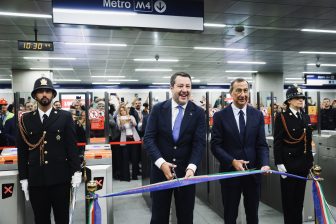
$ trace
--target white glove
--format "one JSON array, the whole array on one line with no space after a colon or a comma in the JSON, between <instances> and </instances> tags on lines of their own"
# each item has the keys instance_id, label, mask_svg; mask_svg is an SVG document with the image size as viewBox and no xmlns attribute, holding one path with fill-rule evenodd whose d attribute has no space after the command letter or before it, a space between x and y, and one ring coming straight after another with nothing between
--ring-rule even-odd
<instances>
[{"instance_id":1,"label":"white glove","mask_svg":"<svg viewBox=\"0 0 336 224\"><path fill-rule=\"evenodd\" d=\"M22 191L24 191L26 201L29 201L29 197L28 184L28 180L26 179L22 179L24 180L20 180Z\"/></svg>"},{"instance_id":2,"label":"white glove","mask_svg":"<svg viewBox=\"0 0 336 224\"><path fill-rule=\"evenodd\" d=\"M287 172L286 168L285 168L284 164L279 164L277 165L278 171L283 172ZM284 179L288 177L284 175L283 175L280 176Z\"/></svg>"},{"instance_id":3,"label":"white glove","mask_svg":"<svg viewBox=\"0 0 336 224\"><path fill-rule=\"evenodd\" d=\"M79 187L80 184L82 179L82 173L78 171L79 172L75 172L72 177L71 183L73 188Z\"/></svg>"}]
</instances>

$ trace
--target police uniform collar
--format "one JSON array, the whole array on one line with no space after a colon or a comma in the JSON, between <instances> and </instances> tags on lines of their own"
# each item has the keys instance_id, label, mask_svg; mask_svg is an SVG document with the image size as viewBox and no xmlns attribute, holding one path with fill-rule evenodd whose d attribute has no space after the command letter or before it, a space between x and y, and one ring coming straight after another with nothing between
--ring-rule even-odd
<instances>
[{"instance_id":1,"label":"police uniform collar","mask_svg":"<svg viewBox=\"0 0 336 224\"><path fill-rule=\"evenodd\" d=\"M38 110L41 122L42 120L43 122L43 115L45 114L49 117L52 110L52 107L50 107L46 112L42 111L39 107Z\"/></svg>"},{"instance_id":2,"label":"police uniform collar","mask_svg":"<svg viewBox=\"0 0 336 224\"><path fill-rule=\"evenodd\" d=\"M290 113L291 111L293 115L294 114L296 116L297 116L297 112L301 113L302 112L298 111L291 107L289 107Z\"/></svg>"}]
</instances>

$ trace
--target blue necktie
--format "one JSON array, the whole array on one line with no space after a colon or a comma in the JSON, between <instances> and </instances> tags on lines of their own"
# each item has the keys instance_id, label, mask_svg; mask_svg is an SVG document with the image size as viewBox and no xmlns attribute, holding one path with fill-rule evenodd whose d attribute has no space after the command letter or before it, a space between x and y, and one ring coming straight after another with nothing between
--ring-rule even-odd
<instances>
[{"instance_id":1,"label":"blue necktie","mask_svg":"<svg viewBox=\"0 0 336 224\"><path fill-rule=\"evenodd\" d=\"M173 138L175 142L177 142L179 137L180 129L183 117L183 107L179 105L178 107L177 105L177 107L179 111L175 120L173 128Z\"/></svg>"},{"instance_id":2,"label":"blue necktie","mask_svg":"<svg viewBox=\"0 0 336 224\"><path fill-rule=\"evenodd\" d=\"M241 109L239 112L239 122L240 136L241 140L244 140L245 130L245 124L244 113Z\"/></svg>"}]
</instances>

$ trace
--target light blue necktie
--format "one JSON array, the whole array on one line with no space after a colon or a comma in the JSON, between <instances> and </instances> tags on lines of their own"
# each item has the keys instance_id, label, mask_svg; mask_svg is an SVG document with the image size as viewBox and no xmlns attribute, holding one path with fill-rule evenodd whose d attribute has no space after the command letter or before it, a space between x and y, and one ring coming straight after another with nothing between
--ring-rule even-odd
<instances>
[{"instance_id":1,"label":"light blue necktie","mask_svg":"<svg viewBox=\"0 0 336 224\"><path fill-rule=\"evenodd\" d=\"M179 111L175 120L173 128L173 138L175 142L177 142L179 137L180 129L183 117L183 107L179 105L178 107L177 105L177 107Z\"/></svg>"}]
</instances>

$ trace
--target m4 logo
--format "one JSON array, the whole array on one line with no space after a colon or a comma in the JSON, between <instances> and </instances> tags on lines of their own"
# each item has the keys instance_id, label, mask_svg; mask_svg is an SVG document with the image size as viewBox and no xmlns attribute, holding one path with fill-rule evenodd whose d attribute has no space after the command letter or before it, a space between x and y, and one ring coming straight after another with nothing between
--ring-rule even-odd
<instances>
[{"instance_id":1,"label":"m4 logo","mask_svg":"<svg viewBox=\"0 0 336 224\"><path fill-rule=\"evenodd\" d=\"M152 12L153 10L153 4L152 0L137 0L139 1L135 1L134 7L134 11L148 12Z\"/></svg>"}]
</instances>

